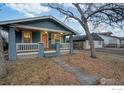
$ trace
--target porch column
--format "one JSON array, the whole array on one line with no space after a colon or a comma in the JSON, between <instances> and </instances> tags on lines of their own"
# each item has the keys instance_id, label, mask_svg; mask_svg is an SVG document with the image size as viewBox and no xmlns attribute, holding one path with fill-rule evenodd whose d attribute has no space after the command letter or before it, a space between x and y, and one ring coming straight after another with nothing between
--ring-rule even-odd
<instances>
[{"instance_id":1,"label":"porch column","mask_svg":"<svg viewBox=\"0 0 124 93\"><path fill-rule=\"evenodd\" d=\"M71 33L69 37L70 47L70 54L74 53L73 52L73 37Z\"/></svg>"},{"instance_id":2,"label":"porch column","mask_svg":"<svg viewBox=\"0 0 124 93\"><path fill-rule=\"evenodd\" d=\"M44 55L44 50L43 43L39 42L38 45L38 57L43 57Z\"/></svg>"},{"instance_id":3,"label":"porch column","mask_svg":"<svg viewBox=\"0 0 124 93\"><path fill-rule=\"evenodd\" d=\"M15 32L15 28L10 27L9 29L8 38L8 56L10 61L12 61L16 60L16 45Z\"/></svg>"},{"instance_id":4,"label":"porch column","mask_svg":"<svg viewBox=\"0 0 124 93\"><path fill-rule=\"evenodd\" d=\"M60 56L60 44L58 43L56 43L56 52L57 56Z\"/></svg>"}]
</instances>

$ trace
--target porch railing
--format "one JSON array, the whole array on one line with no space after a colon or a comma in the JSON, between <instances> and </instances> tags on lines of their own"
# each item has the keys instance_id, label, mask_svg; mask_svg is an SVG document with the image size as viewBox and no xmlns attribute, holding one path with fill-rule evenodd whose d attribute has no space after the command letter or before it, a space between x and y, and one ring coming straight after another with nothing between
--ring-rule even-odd
<instances>
[{"instance_id":1,"label":"porch railing","mask_svg":"<svg viewBox=\"0 0 124 93\"><path fill-rule=\"evenodd\" d=\"M16 43L16 51L19 52L23 52L34 51L38 51L38 43Z\"/></svg>"},{"instance_id":2,"label":"porch railing","mask_svg":"<svg viewBox=\"0 0 124 93\"><path fill-rule=\"evenodd\" d=\"M60 49L63 50L69 50L70 48L70 43L60 43Z\"/></svg>"},{"instance_id":3,"label":"porch railing","mask_svg":"<svg viewBox=\"0 0 124 93\"><path fill-rule=\"evenodd\" d=\"M19 52L27 52L34 51L38 51L38 43L16 43L16 51ZM69 50L70 48L70 44L68 43L60 43L60 49L63 50Z\"/></svg>"}]
</instances>

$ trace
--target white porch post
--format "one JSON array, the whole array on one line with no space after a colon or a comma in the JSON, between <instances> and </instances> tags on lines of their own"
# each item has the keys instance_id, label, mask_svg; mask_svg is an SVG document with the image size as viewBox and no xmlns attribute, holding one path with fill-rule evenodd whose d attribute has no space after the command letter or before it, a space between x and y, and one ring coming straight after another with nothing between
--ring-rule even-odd
<instances>
[{"instance_id":1,"label":"white porch post","mask_svg":"<svg viewBox=\"0 0 124 93\"><path fill-rule=\"evenodd\" d=\"M74 53L73 52L73 37L71 33L69 37L70 47L70 54Z\"/></svg>"},{"instance_id":2,"label":"white porch post","mask_svg":"<svg viewBox=\"0 0 124 93\"><path fill-rule=\"evenodd\" d=\"M8 40L8 44L9 42L8 47L8 56L10 61L16 60L16 43L15 32L15 28L10 27L9 29Z\"/></svg>"}]
</instances>

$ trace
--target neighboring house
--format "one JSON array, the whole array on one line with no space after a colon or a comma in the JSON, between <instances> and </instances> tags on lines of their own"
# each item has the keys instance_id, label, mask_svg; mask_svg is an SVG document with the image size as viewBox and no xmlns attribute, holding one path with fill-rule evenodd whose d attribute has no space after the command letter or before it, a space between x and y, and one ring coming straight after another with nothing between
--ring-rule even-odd
<instances>
[{"instance_id":1,"label":"neighboring house","mask_svg":"<svg viewBox=\"0 0 124 93\"><path fill-rule=\"evenodd\" d=\"M98 34L104 41L104 47L114 47L115 48L120 47L120 38L115 36L111 36L112 33L110 32L106 32L104 33L98 33Z\"/></svg>"},{"instance_id":2,"label":"neighboring house","mask_svg":"<svg viewBox=\"0 0 124 93\"><path fill-rule=\"evenodd\" d=\"M17 53L21 51L22 52L32 51L33 49L38 51L38 48L42 49L41 45L40 47L38 45L39 42L42 42L44 47L49 49L51 48L55 48L55 44L58 43L65 43L65 38L66 36L70 36L70 51L74 50L73 49L73 45L72 36L73 35L78 33L66 25L62 22L51 16L43 16L41 17L28 18L15 20L5 21L1 21L0 24L1 28L7 31L8 33L8 52L9 60L16 60Z\"/></svg>"},{"instance_id":3,"label":"neighboring house","mask_svg":"<svg viewBox=\"0 0 124 93\"><path fill-rule=\"evenodd\" d=\"M73 41L75 50L76 49L90 49L90 46L89 41L86 35L79 35L77 36L73 36ZM102 48L103 46L103 39L95 33L90 34L92 35L95 47L96 48Z\"/></svg>"}]
</instances>

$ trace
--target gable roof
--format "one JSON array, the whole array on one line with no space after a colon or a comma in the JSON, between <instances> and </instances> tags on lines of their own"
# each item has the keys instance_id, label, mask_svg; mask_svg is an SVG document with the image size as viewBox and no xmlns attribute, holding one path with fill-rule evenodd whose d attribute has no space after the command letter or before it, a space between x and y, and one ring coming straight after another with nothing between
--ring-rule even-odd
<instances>
[{"instance_id":1,"label":"gable roof","mask_svg":"<svg viewBox=\"0 0 124 93\"><path fill-rule=\"evenodd\" d=\"M121 39L121 38L116 36L106 35L99 33L97 34L102 35L108 37L119 39Z\"/></svg>"},{"instance_id":2,"label":"gable roof","mask_svg":"<svg viewBox=\"0 0 124 93\"><path fill-rule=\"evenodd\" d=\"M114 33L111 32L100 32L102 33L98 33L98 34L110 36Z\"/></svg>"},{"instance_id":3,"label":"gable roof","mask_svg":"<svg viewBox=\"0 0 124 93\"><path fill-rule=\"evenodd\" d=\"M37 17L27 18L14 20L2 21L0 21L0 25L7 25L19 23L31 21L39 20L50 19L56 22L64 27L75 34L78 34L78 32L77 32L68 26L66 25L65 24L54 17L52 16L40 16L42 17Z\"/></svg>"},{"instance_id":4,"label":"gable roof","mask_svg":"<svg viewBox=\"0 0 124 93\"><path fill-rule=\"evenodd\" d=\"M88 37L85 35L79 35L77 36L73 36L73 40L76 41L81 41L82 40L83 41L88 40ZM91 34L93 38L93 40L103 41L103 39L99 36L97 35L99 34L93 33Z\"/></svg>"}]
</instances>

